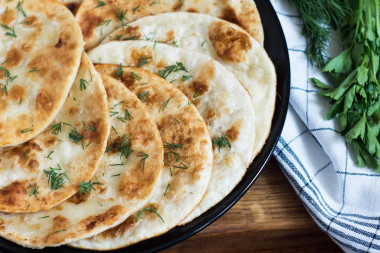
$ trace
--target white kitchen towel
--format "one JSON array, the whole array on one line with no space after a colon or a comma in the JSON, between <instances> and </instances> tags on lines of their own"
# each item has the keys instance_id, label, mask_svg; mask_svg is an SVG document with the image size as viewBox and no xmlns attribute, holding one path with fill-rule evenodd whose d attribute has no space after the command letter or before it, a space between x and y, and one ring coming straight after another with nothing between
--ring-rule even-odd
<instances>
[{"instance_id":1,"label":"white kitchen towel","mask_svg":"<svg viewBox=\"0 0 380 253\"><path fill-rule=\"evenodd\" d=\"M346 143L344 138L339 134L339 127L336 120L326 120L326 115L331 107L329 100L318 95L318 90L309 79L315 77L324 80L320 70L309 63L305 54L306 40L302 33L302 24L297 12L292 9L288 0L270 0L278 16L285 34L289 51L291 70L290 106L283 132L276 148L274 154L283 167L283 171L291 183L310 214L319 226L324 231L344 250L348 252L380 252L380 174L374 172L367 168L360 168L355 165L355 160L352 148ZM334 56L339 53L338 39L332 38L332 49L329 55Z\"/></svg>"}]
</instances>

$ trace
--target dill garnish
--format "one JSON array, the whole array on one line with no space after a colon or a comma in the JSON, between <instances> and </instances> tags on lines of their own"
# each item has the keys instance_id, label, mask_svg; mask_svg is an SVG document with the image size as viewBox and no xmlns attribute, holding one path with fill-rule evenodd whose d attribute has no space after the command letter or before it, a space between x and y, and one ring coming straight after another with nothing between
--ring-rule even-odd
<instances>
[{"instance_id":1,"label":"dill garnish","mask_svg":"<svg viewBox=\"0 0 380 253\"><path fill-rule=\"evenodd\" d=\"M29 195L29 196L33 196L34 195L38 200L38 194L39 194L38 190L39 186L38 188L37 183L33 184L33 185L31 184L30 183L29 188L32 187L31 191Z\"/></svg>"},{"instance_id":2,"label":"dill garnish","mask_svg":"<svg viewBox=\"0 0 380 253\"><path fill-rule=\"evenodd\" d=\"M44 158L46 158L52 160L50 156L52 156L50 155L54 153L54 151L52 151L48 154L48 156Z\"/></svg>"},{"instance_id":3,"label":"dill garnish","mask_svg":"<svg viewBox=\"0 0 380 253\"><path fill-rule=\"evenodd\" d=\"M224 147L228 147L231 148L230 142L229 141L226 135L223 136L215 138L212 138L212 140L213 144L217 145L219 150L220 153L220 149Z\"/></svg>"},{"instance_id":4,"label":"dill garnish","mask_svg":"<svg viewBox=\"0 0 380 253\"><path fill-rule=\"evenodd\" d=\"M139 93L139 97L141 101L145 103L146 101L147 103L146 97L148 96L149 92L150 91L145 91L147 92Z\"/></svg>"},{"instance_id":5,"label":"dill garnish","mask_svg":"<svg viewBox=\"0 0 380 253\"><path fill-rule=\"evenodd\" d=\"M136 80L141 80L141 77L136 74L137 73L131 72L132 77Z\"/></svg>"},{"instance_id":6,"label":"dill garnish","mask_svg":"<svg viewBox=\"0 0 380 253\"><path fill-rule=\"evenodd\" d=\"M34 129L28 128L24 129L20 132L23 134L31 131Z\"/></svg>"},{"instance_id":7,"label":"dill garnish","mask_svg":"<svg viewBox=\"0 0 380 253\"><path fill-rule=\"evenodd\" d=\"M117 141L113 142L105 151L106 153L110 151L119 151L120 153L120 159L124 156L127 160L129 156L129 155L135 151L131 149L131 142L130 135L123 135L118 137ZM112 138L111 141L112 143Z\"/></svg>"},{"instance_id":8,"label":"dill garnish","mask_svg":"<svg viewBox=\"0 0 380 253\"><path fill-rule=\"evenodd\" d=\"M17 36L14 30L14 27L12 27L12 28L3 24L0 24L0 26L7 30L9 30L4 34L7 36L8 36L12 37L17 38Z\"/></svg>"},{"instance_id":9,"label":"dill garnish","mask_svg":"<svg viewBox=\"0 0 380 253\"><path fill-rule=\"evenodd\" d=\"M85 89L86 89L89 84L86 80L82 79L80 79L80 89L81 91Z\"/></svg>"},{"instance_id":10,"label":"dill garnish","mask_svg":"<svg viewBox=\"0 0 380 253\"><path fill-rule=\"evenodd\" d=\"M33 69L28 72L36 72L40 71L40 70L34 67L33 68Z\"/></svg>"},{"instance_id":11,"label":"dill garnish","mask_svg":"<svg viewBox=\"0 0 380 253\"><path fill-rule=\"evenodd\" d=\"M28 17L27 16L25 12L22 7L22 2L24 1L21 2L19 1L15 9L18 11L20 11L24 17Z\"/></svg>"},{"instance_id":12,"label":"dill garnish","mask_svg":"<svg viewBox=\"0 0 380 253\"><path fill-rule=\"evenodd\" d=\"M52 133L52 134L57 135L60 133L61 133L61 128L62 122L59 122L59 123L52 125L49 130L53 130Z\"/></svg>"},{"instance_id":13,"label":"dill garnish","mask_svg":"<svg viewBox=\"0 0 380 253\"><path fill-rule=\"evenodd\" d=\"M80 195L86 194L90 193L91 189L95 190L97 189L93 186L96 185L101 185L101 183L99 181L95 182L91 182L91 180L87 182L82 181L84 182L80 183L79 187L79 191Z\"/></svg>"},{"instance_id":14,"label":"dill garnish","mask_svg":"<svg viewBox=\"0 0 380 253\"><path fill-rule=\"evenodd\" d=\"M101 0L98 0L98 3L96 7L95 8L103 7L104 6L108 4Z\"/></svg>"},{"instance_id":15,"label":"dill garnish","mask_svg":"<svg viewBox=\"0 0 380 253\"><path fill-rule=\"evenodd\" d=\"M190 79L194 76L185 76L185 74L182 78L183 81L185 81Z\"/></svg>"},{"instance_id":16,"label":"dill garnish","mask_svg":"<svg viewBox=\"0 0 380 253\"><path fill-rule=\"evenodd\" d=\"M351 9L348 1L342 0L327 0L323 1L301 0L292 0L291 2L293 7L297 9L303 22L303 32L307 39L306 53L311 63L315 63L318 67L324 67L326 60L326 56L327 46L329 45L330 33L331 28L337 29L347 14L351 13Z\"/></svg>"},{"instance_id":17,"label":"dill garnish","mask_svg":"<svg viewBox=\"0 0 380 253\"><path fill-rule=\"evenodd\" d=\"M164 195L164 197L167 193L170 187L170 183L169 182L165 190Z\"/></svg>"},{"instance_id":18,"label":"dill garnish","mask_svg":"<svg viewBox=\"0 0 380 253\"><path fill-rule=\"evenodd\" d=\"M140 63L139 68L143 67L144 65L148 64L148 61L146 61L153 58L151 57L140 57Z\"/></svg>"},{"instance_id":19,"label":"dill garnish","mask_svg":"<svg viewBox=\"0 0 380 253\"><path fill-rule=\"evenodd\" d=\"M174 72L183 71L187 73L188 73L188 71L184 65L180 62L176 62L176 64L174 65L166 66L164 70L159 70L159 76L165 79L167 79L167 78L170 74Z\"/></svg>"},{"instance_id":20,"label":"dill garnish","mask_svg":"<svg viewBox=\"0 0 380 253\"><path fill-rule=\"evenodd\" d=\"M122 64L120 63L118 68L116 72L115 72L113 76L120 80L120 77L123 77L124 73L122 66Z\"/></svg>"},{"instance_id":21,"label":"dill garnish","mask_svg":"<svg viewBox=\"0 0 380 253\"><path fill-rule=\"evenodd\" d=\"M169 99L164 102L162 108L163 111L169 103L171 99L170 97Z\"/></svg>"},{"instance_id":22,"label":"dill garnish","mask_svg":"<svg viewBox=\"0 0 380 253\"><path fill-rule=\"evenodd\" d=\"M142 169L142 171L144 171L145 165L145 161L148 157L149 159L149 155L143 152L142 152L136 157L142 157L140 160L141 165Z\"/></svg>"},{"instance_id":23,"label":"dill garnish","mask_svg":"<svg viewBox=\"0 0 380 253\"><path fill-rule=\"evenodd\" d=\"M178 148L182 148L182 144L178 144L165 142L164 144L164 148L171 150L174 150Z\"/></svg>"},{"instance_id":24,"label":"dill garnish","mask_svg":"<svg viewBox=\"0 0 380 253\"><path fill-rule=\"evenodd\" d=\"M60 188L64 185L66 181L65 178L68 180L68 178L66 174L66 172L58 174L56 171L60 171L62 170L59 164L57 164L57 168L54 168L50 167L50 171L46 170L44 170L44 172L48 178L48 184L50 184L51 189L56 190Z\"/></svg>"},{"instance_id":25,"label":"dill garnish","mask_svg":"<svg viewBox=\"0 0 380 253\"><path fill-rule=\"evenodd\" d=\"M99 25L98 23L97 27L101 27L101 31L100 34L102 37L103 33L102 32L103 26L108 26L110 24L111 20L106 20L102 21Z\"/></svg>"},{"instance_id":26,"label":"dill garnish","mask_svg":"<svg viewBox=\"0 0 380 253\"><path fill-rule=\"evenodd\" d=\"M136 220L136 224L139 221L143 214L143 213L148 212L156 214L161 220L164 224L165 223L164 221L157 211L157 209L152 206L149 206L145 208L140 211L137 215Z\"/></svg>"},{"instance_id":27,"label":"dill garnish","mask_svg":"<svg viewBox=\"0 0 380 253\"><path fill-rule=\"evenodd\" d=\"M188 168L188 166L182 162L181 161L181 166L172 166L175 168L187 170Z\"/></svg>"},{"instance_id":28,"label":"dill garnish","mask_svg":"<svg viewBox=\"0 0 380 253\"><path fill-rule=\"evenodd\" d=\"M132 115L129 113L128 109L126 109L125 112L125 120L130 120L134 119Z\"/></svg>"},{"instance_id":29,"label":"dill garnish","mask_svg":"<svg viewBox=\"0 0 380 253\"><path fill-rule=\"evenodd\" d=\"M69 134L69 138L72 139L75 144L78 144L80 141L82 144L83 147L83 142L84 136L78 132L76 128L74 127Z\"/></svg>"},{"instance_id":30,"label":"dill garnish","mask_svg":"<svg viewBox=\"0 0 380 253\"><path fill-rule=\"evenodd\" d=\"M116 7L117 9L117 16L120 21L121 21L121 25L124 32L124 27L126 26L129 21L128 20L125 16L126 16L127 10L123 10L118 7ZM125 23L124 24L124 19L127 22Z\"/></svg>"}]
</instances>

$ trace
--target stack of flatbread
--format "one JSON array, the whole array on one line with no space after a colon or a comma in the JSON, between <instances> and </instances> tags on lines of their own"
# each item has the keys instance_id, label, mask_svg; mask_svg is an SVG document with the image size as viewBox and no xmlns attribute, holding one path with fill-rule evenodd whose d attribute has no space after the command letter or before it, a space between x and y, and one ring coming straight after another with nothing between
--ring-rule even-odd
<instances>
[{"instance_id":1,"label":"stack of flatbread","mask_svg":"<svg viewBox=\"0 0 380 253\"><path fill-rule=\"evenodd\" d=\"M259 14L253 0L141 0L22 0L0 0L0 236L28 248L42 248L67 244L72 247L95 250L109 250L124 247L164 233L176 226L190 222L225 198L241 180L250 164L263 146L269 134L275 105L276 79L274 66L263 48L263 32Z\"/></svg>"}]
</instances>

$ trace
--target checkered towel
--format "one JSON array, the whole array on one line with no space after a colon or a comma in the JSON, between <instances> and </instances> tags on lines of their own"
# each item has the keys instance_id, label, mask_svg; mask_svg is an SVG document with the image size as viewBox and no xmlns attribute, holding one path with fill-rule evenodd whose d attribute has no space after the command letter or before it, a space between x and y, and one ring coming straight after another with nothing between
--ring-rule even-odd
<instances>
[{"instance_id":1,"label":"checkered towel","mask_svg":"<svg viewBox=\"0 0 380 253\"><path fill-rule=\"evenodd\" d=\"M283 171L291 183L310 214L319 226L324 231L344 250L348 252L380 252L380 174L375 173L368 169L355 166L355 160L352 148L348 146L344 139L339 133L339 127L336 120L326 120L326 115L331 107L328 100L319 96L317 89L310 80L311 76L324 80L320 71L308 62L305 53L306 40L302 33L302 24L297 13L292 9L287 0L271 0L281 23L288 44L291 68L291 77L290 106L283 132L276 148L274 154L283 167ZM335 56L339 51L338 35L333 35L332 42L331 56Z\"/></svg>"}]
</instances>

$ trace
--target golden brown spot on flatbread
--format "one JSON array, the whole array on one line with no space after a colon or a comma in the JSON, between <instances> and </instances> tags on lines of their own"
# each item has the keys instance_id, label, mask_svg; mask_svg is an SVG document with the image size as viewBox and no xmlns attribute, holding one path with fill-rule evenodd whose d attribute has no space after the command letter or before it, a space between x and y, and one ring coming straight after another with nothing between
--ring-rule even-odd
<instances>
[{"instance_id":1,"label":"golden brown spot on flatbread","mask_svg":"<svg viewBox=\"0 0 380 253\"><path fill-rule=\"evenodd\" d=\"M54 145L56 143L57 139L55 136L51 136L47 138L46 138L44 142L44 143L46 147L50 147Z\"/></svg>"},{"instance_id":2,"label":"golden brown spot on flatbread","mask_svg":"<svg viewBox=\"0 0 380 253\"><path fill-rule=\"evenodd\" d=\"M95 119L97 120L92 120L88 123L86 123L86 130L83 135L85 139L89 139L93 140L98 138L100 137L100 133L102 133L102 129L99 128L102 126L102 120L100 119Z\"/></svg>"},{"instance_id":3,"label":"golden brown spot on flatbread","mask_svg":"<svg viewBox=\"0 0 380 253\"><path fill-rule=\"evenodd\" d=\"M55 46L54 47L58 49L59 48L62 46L62 41L60 37L59 39Z\"/></svg>"},{"instance_id":4,"label":"golden brown spot on flatbread","mask_svg":"<svg viewBox=\"0 0 380 253\"><path fill-rule=\"evenodd\" d=\"M86 11L88 12L83 13L83 17L79 22L85 41L93 35L95 28L102 22L102 18L97 15L92 13L91 11Z\"/></svg>"},{"instance_id":5,"label":"golden brown spot on flatbread","mask_svg":"<svg viewBox=\"0 0 380 253\"><path fill-rule=\"evenodd\" d=\"M216 113L214 109L212 108L208 110L206 120L209 121L215 119L216 115Z\"/></svg>"},{"instance_id":6,"label":"golden brown spot on flatbread","mask_svg":"<svg viewBox=\"0 0 380 253\"><path fill-rule=\"evenodd\" d=\"M202 95L206 93L208 90L209 92L209 86L206 82L198 81L193 81L192 84L192 86L194 90L198 95Z\"/></svg>"},{"instance_id":7,"label":"golden brown spot on flatbread","mask_svg":"<svg viewBox=\"0 0 380 253\"><path fill-rule=\"evenodd\" d=\"M75 194L67 200L68 202L73 203L77 205L83 202L87 201L88 197L89 199L90 194L82 194L79 192L78 192Z\"/></svg>"},{"instance_id":8,"label":"golden brown spot on flatbread","mask_svg":"<svg viewBox=\"0 0 380 253\"><path fill-rule=\"evenodd\" d=\"M32 171L36 170L39 166L39 162L36 160L33 159L29 161L28 165L27 165L30 170Z\"/></svg>"},{"instance_id":9,"label":"golden brown spot on flatbread","mask_svg":"<svg viewBox=\"0 0 380 253\"><path fill-rule=\"evenodd\" d=\"M151 58L146 60L149 61L147 62L151 61L152 53L151 49L145 48L143 49L133 48L131 54L131 58L134 64L133 67L139 67L141 63L141 58Z\"/></svg>"},{"instance_id":10,"label":"golden brown spot on flatbread","mask_svg":"<svg viewBox=\"0 0 380 253\"><path fill-rule=\"evenodd\" d=\"M235 123L230 129L226 131L227 136L230 141L236 141L238 138L240 131L239 132L240 126L240 124L239 123Z\"/></svg>"},{"instance_id":11,"label":"golden brown spot on flatbread","mask_svg":"<svg viewBox=\"0 0 380 253\"><path fill-rule=\"evenodd\" d=\"M126 220L117 226L113 228L107 230L100 234L101 237L108 238L116 238L122 236L127 231L131 229L135 226L136 222L135 224L136 217L133 215L129 217Z\"/></svg>"},{"instance_id":12,"label":"golden brown spot on flatbread","mask_svg":"<svg viewBox=\"0 0 380 253\"><path fill-rule=\"evenodd\" d=\"M227 8L224 8L222 16L220 18L235 24L240 25L240 23L238 19L237 15L234 9L230 7L225 7Z\"/></svg>"},{"instance_id":13,"label":"golden brown spot on flatbread","mask_svg":"<svg viewBox=\"0 0 380 253\"><path fill-rule=\"evenodd\" d=\"M27 26L35 26L37 24L38 18L35 16L27 16L29 17L25 17L23 22L24 22L23 24Z\"/></svg>"},{"instance_id":14,"label":"golden brown spot on flatbread","mask_svg":"<svg viewBox=\"0 0 380 253\"><path fill-rule=\"evenodd\" d=\"M42 150L39 145L36 144L31 141L29 141L20 146L15 147L8 150L3 153L3 157L7 158L11 158L15 159L17 156L18 160L18 162L22 168L28 166L27 163L30 159L34 158L35 155L32 155L38 152L42 152Z\"/></svg>"},{"instance_id":15,"label":"golden brown spot on flatbread","mask_svg":"<svg viewBox=\"0 0 380 253\"><path fill-rule=\"evenodd\" d=\"M194 8L190 8L186 10L188 11L186 12L195 13L199 13L199 11Z\"/></svg>"},{"instance_id":16,"label":"golden brown spot on flatbread","mask_svg":"<svg viewBox=\"0 0 380 253\"><path fill-rule=\"evenodd\" d=\"M53 218L53 228L56 229L60 229L67 228L67 227L70 223L70 221L66 218L60 215L59 215Z\"/></svg>"},{"instance_id":17,"label":"golden brown spot on flatbread","mask_svg":"<svg viewBox=\"0 0 380 253\"><path fill-rule=\"evenodd\" d=\"M124 40L128 40L137 39L141 38L141 35L139 31L139 27L138 26L134 27L129 26L123 30L118 31L115 35L115 37L111 38L110 41L115 40L123 41Z\"/></svg>"},{"instance_id":18,"label":"golden brown spot on flatbread","mask_svg":"<svg viewBox=\"0 0 380 253\"><path fill-rule=\"evenodd\" d=\"M70 225L70 221L66 218L60 215L59 215L53 218L53 225L51 229L50 228L50 233L46 236L44 241L49 244L53 244L61 242L62 239L60 239L61 234L65 231L65 229L69 228Z\"/></svg>"},{"instance_id":19,"label":"golden brown spot on flatbread","mask_svg":"<svg viewBox=\"0 0 380 253\"><path fill-rule=\"evenodd\" d=\"M86 231L91 230L95 228L98 224L110 225L111 224L115 221L118 216L119 212L120 214L125 209L120 205L115 205L106 211L105 213L98 215L89 216L88 218L84 219L79 222L81 228L83 225Z\"/></svg>"},{"instance_id":20,"label":"golden brown spot on flatbread","mask_svg":"<svg viewBox=\"0 0 380 253\"><path fill-rule=\"evenodd\" d=\"M28 194L27 190L24 186L24 182L23 182L16 181L0 189L0 204L11 205L16 205L19 203L20 197L18 196Z\"/></svg>"},{"instance_id":21,"label":"golden brown spot on flatbread","mask_svg":"<svg viewBox=\"0 0 380 253\"><path fill-rule=\"evenodd\" d=\"M177 11L181 9L182 8L182 4L180 2L176 2L172 7L173 12L174 11Z\"/></svg>"},{"instance_id":22,"label":"golden brown spot on flatbread","mask_svg":"<svg viewBox=\"0 0 380 253\"><path fill-rule=\"evenodd\" d=\"M75 116L79 114L80 110L80 108L75 106L74 106L70 108L69 111L69 115L71 116Z\"/></svg>"},{"instance_id":23,"label":"golden brown spot on flatbread","mask_svg":"<svg viewBox=\"0 0 380 253\"><path fill-rule=\"evenodd\" d=\"M155 180L154 176L149 174L147 175L143 171L140 163L137 163L132 172L133 173L124 174L119 184L118 191L124 196L129 198L140 199L144 199L148 196L151 191L150 185L151 186ZM142 177L145 180L141 180Z\"/></svg>"},{"instance_id":24,"label":"golden brown spot on flatbread","mask_svg":"<svg viewBox=\"0 0 380 253\"><path fill-rule=\"evenodd\" d=\"M133 77L131 72L127 72L129 73L125 73L121 76L120 76L119 80L128 88L132 86L136 83L137 80Z\"/></svg>"},{"instance_id":25,"label":"golden brown spot on flatbread","mask_svg":"<svg viewBox=\"0 0 380 253\"><path fill-rule=\"evenodd\" d=\"M14 46L7 52L6 58L7 60L5 64L6 67L12 67L16 66L20 63L23 58L23 57L20 51Z\"/></svg>"},{"instance_id":26,"label":"golden brown spot on flatbread","mask_svg":"<svg viewBox=\"0 0 380 253\"><path fill-rule=\"evenodd\" d=\"M36 109L42 111L48 112L53 108L54 104L54 99L45 91L40 91L37 96L36 99Z\"/></svg>"},{"instance_id":27,"label":"golden brown spot on flatbread","mask_svg":"<svg viewBox=\"0 0 380 253\"><path fill-rule=\"evenodd\" d=\"M232 166L233 161L233 157L228 155L228 156L225 157L223 161L223 162L225 166Z\"/></svg>"},{"instance_id":28,"label":"golden brown spot on flatbread","mask_svg":"<svg viewBox=\"0 0 380 253\"><path fill-rule=\"evenodd\" d=\"M172 44L175 38L175 34L173 30L169 30L166 35L166 39L160 41L161 43Z\"/></svg>"},{"instance_id":29,"label":"golden brown spot on flatbread","mask_svg":"<svg viewBox=\"0 0 380 253\"><path fill-rule=\"evenodd\" d=\"M2 231L6 230L5 229L4 223L5 223L3 219L0 219L0 230Z\"/></svg>"},{"instance_id":30,"label":"golden brown spot on flatbread","mask_svg":"<svg viewBox=\"0 0 380 253\"><path fill-rule=\"evenodd\" d=\"M157 64L157 68L159 68L159 69L163 68L168 65L164 60L160 60Z\"/></svg>"},{"instance_id":31,"label":"golden brown spot on flatbread","mask_svg":"<svg viewBox=\"0 0 380 253\"><path fill-rule=\"evenodd\" d=\"M8 26L9 26L10 23L14 20L15 20L15 11L11 9L8 9L8 10L4 12L1 16L1 24Z\"/></svg>"},{"instance_id":32,"label":"golden brown spot on flatbread","mask_svg":"<svg viewBox=\"0 0 380 253\"><path fill-rule=\"evenodd\" d=\"M215 50L219 57L223 59L228 60L234 62L242 62L246 60L248 51L252 48L252 44L248 35L231 27L227 24L223 22L214 22L210 25L209 32L209 38Z\"/></svg>"},{"instance_id":33,"label":"golden brown spot on flatbread","mask_svg":"<svg viewBox=\"0 0 380 253\"><path fill-rule=\"evenodd\" d=\"M43 77L44 76L47 74L49 68L46 58L43 54L38 54L32 59L28 65L28 68L31 69L38 69L39 71L33 73Z\"/></svg>"},{"instance_id":34,"label":"golden brown spot on flatbread","mask_svg":"<svg viewBox=\"0 0 380 253\"><path fill-rule=\"evenodd\" d=\"M10 88L12 89L9 89L8 93L10 98L14 100L19 101L19 100L24 98L24 94L25 92L23 87L19 85L14 85Z\"/></svg>"}]
</instances>

